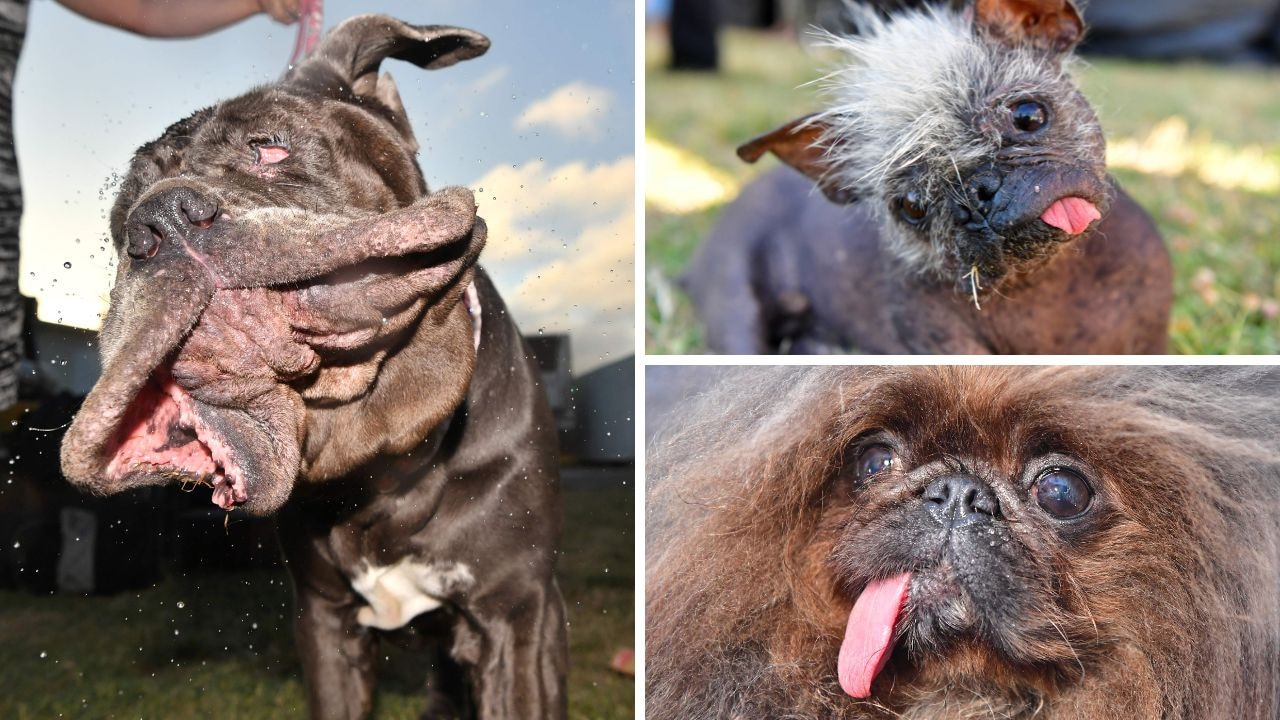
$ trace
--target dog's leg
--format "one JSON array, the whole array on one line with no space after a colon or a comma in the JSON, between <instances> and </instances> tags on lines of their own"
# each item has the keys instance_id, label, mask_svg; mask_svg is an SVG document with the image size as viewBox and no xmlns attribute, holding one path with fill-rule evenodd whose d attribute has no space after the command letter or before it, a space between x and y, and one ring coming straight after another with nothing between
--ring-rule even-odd
<instances>
[{"instance_id":1,"label":"dog's leg","mask_svg":"<svg viewBox=\"0 0 1280 720\"><path fill-rule=\"evenodd\" d=\"M567 667L567 636L561 596L554 579L549 580L521 598L497 593L473 605L466 639L459 638L462 642L475 648L472 676L480 720L561 720L567 716L567 701L563 685Z\"/></svg>"},{"instance_id":2,"label":"dog's leg","mask_svg":"<svg viewBox=\"0 0 1280 720\"><path fill-rule=\"evenodd\" d=\"M712 352L731 354L764 354L777 352L777 347L770 344L770 336L760 299L750 250L741 246L747 243L734 234L736 227L721 233L718 225L693 260L687 273L681 278L680 285L693 302L695 312L703 328L705 341Z\"/></svg>"},{"instance_id":3,"label":"dog's leg","mask_svg":"<svg viewBox=\"0 0 1280 720\"><path fill-rule=\"evenodd\" d=\"M420 720L472 720L475 716L474 706L471 701L469 679L464 669L450 656L446 648L433 642L426 650L429 660L429 665L426 680L426 701L423 711L419 716Z\"/></svg>"},{"instance_id":4,"label":"dog's leg","mask_svg":"<svg viewBox=\"0 0 1280 720\"><path fill-rule=\"evenodd\" d=\"M295 599L295 641L302 665L310 715L315 720L356 720L368 717L372 709L375 678L376 641L373 632L356 621L357 610L365 605L332 561L333 548L328 544L329 528L326 523L297 505L288 505L277 515L278 535L293 582Z\"/></svg>"},{"instance_id":5,"label":"dog's leg","mask_svg":"<svg viewBox=\"0 0 1280 720\"><path fill-rule=\"evenodd\" d=\"M358 625L354 620L355 596L336 602L315 593L299 591L297 595L298 614L295 624L295 638L302 664L311 717L315 720L355 720L368 717L371 711L375 679L374 675L375 643L371 631Z\"/></svg>"}]
</instances>

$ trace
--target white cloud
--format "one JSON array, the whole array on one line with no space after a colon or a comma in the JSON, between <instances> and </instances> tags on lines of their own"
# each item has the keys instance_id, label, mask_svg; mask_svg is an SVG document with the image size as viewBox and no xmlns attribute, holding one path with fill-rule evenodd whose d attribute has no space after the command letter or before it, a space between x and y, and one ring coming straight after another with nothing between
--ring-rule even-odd
<instances>
[{"instance_id":1,"label":"white cloud","mask_svg":"<svg viewBox=\"0 0 1280 720\"><path fill-rule=\"evenodd\" d=\"M549 325L562 327L576 319L580 320L604 310L626 309L629 313L634 300L633 279L634 250L633 245L634 216L630 209L606 224L588 226L564 253L527 275L513 293L530 310L546 318Z\"/></svg>"},{"instance_id":2,"label":"white cloud","mask_svg":"<svg viewBox=\"0 0 1280 720\"><path fill-rule=\"evenodd\" d=\"M480 261L490 270L525 333L570 332L575 374L634 352L634 157L626 156L596 166L578 162L552 167L538 160L516 167L496 168L474 183L481 214L489 225L489 240Z\"/></svg>"},{"instance_id":3,"label":"white cloud","mask_svg":"<svg viewBox=\"0 0 1280 720\"><path fill-rule=\"evenodd\" d=\"M478 95L483 94L496 85L507 78L510 73L510 67L505 65L491 69L469 85L473 95Z\"/></svg>"},{"instance_id":4,"label":"white cloud","mask_svg":"<svg viewBox=\"0 0 1280 720\"><path fill-rule=\"evenodd\" d=\"M599 121L612 105L613 99L612 93L606 89L579 82L574 82L559 88L546 97L538 100L529 105L516 120L515 126L518 130L538 126L550 126L566 136L580 138L597 138L603 133Z\"/></svg>"},{"instance_id":5,"label":"white cloud","mask_svg":"<svg viewBox=\"0 0 1280 720\"><path fill-rule=\"evenodd\" d=\"M492 263L563 248L580 228L614 218L624 209L630 209L634 202L634 157L625 155L610 163L591 165L579 161L549 168L541 159L518 166L505 166L493 169L470 185L475 189L480 213L489 225L489 240L483 255L488 263Z\"/></svg>"},{"instance_id":6,"label":"white cloud","mask_svg":"<svg viewBox=\"0 0 1280 720\"><path fill-rule=\"evenodd\" d=\"M528 334L540 331L570 333L574 372L579 375L593 367L613 361L634 352L634 251L633 247L634 217L633 212L625 212L610 223L587 227L567 252L526 276L508 297Z\"/></svg>"}]
</instances>

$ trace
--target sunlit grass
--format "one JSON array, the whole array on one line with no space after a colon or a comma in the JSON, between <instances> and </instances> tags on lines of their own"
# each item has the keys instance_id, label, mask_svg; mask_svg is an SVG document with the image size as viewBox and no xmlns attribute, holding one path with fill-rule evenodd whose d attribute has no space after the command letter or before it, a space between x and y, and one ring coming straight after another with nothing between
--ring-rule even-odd
<instances>
[{"instance_id":1,"label":"sunlit grass","mask_svg":"<svg viewBox=\"0 0 1280 720\"><path fill-rule=\"evenodd\" d=\"M1143 174L1172 176L1191 175L1205 184L1228 190L1240 189L1261 194L1280 194L1280 152L1258 144L1235 146L1215 141L1204 132L1201 137L1191 138L1186 118L1173 116L1158 122L1144 138L1112 138L1107 147L1107 162L1111 169L1131 169Z\"/></svg>"},{"instance_id":2,"label":"sunlit grass","mask_svg":"<svg viewBox=\"0 0 1280 720\"><path fill-rule=\"evenodd\" d=\"M1080 83L1097 108L1108 134L1110 166L1123 185L1153 215L1174 257L1175 293L1169 348L1174 353L1275 353L1280 351L1280 76L1277 70L1188 63L1171 65L1094 59L1079 68ZM772 159L748 166L734 155L736 145L818 107L814 88L805 85L827 67L827 58L805 52L790 37L734 30L723 37L720 74L672 73L664 69L665 49L659 37L648 38L647 134L688 160L676 168L697 167L722 172L741 184L776 164ZM706 351L690 307L675 282L724 204L700 205L685 213L647 202L646 348L650 353L693 353ZM648 185L661 186L665 178L649 167Z\"/></svg>"},{"instance_id":3,"label":"sunlit grass","mask_svg":"<svg viewBox=\"0 0 1280 720\"><path fill-rule=\"evenodd\" d=\"M647 205L669 214L685 214L724 203L736 195L739 188L736 179L725 172L712 167L693 154L657 139L646 137L645 148L647 173L650 180L645 185L645 201Z\"/></svg>"}]
</instances>

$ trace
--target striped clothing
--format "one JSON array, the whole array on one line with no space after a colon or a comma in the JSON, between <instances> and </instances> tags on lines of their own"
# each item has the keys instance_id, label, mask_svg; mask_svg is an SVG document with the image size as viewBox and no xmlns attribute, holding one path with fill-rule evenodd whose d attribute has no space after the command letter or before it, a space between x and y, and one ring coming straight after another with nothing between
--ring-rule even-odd
<instances>
[{"instance_id":1,"label":"striped clothing","mask_svg":"<svg viewBox=\"0 0 1280 720\"><path fill-rule=\"evenodd\" d=\"M0 410L9 407L17 401L17 366L22 354L22 298L19 293L19 228L22 210L22 198L14 143L12 102L14 74L26 31L28 8L28 0L0 0Z\"/></svg>"}]
</instances>

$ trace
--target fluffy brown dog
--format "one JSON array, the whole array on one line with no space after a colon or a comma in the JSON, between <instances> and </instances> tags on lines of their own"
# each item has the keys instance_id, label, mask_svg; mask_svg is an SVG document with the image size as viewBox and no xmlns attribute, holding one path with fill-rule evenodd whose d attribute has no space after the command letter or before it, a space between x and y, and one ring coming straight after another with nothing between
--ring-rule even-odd
<instances>
[{"instance_id":1,"label":"fluffy brown dog","mask_svg":"<svg viewBox=\"0 0 1280 720\"><path fill-rule=\"evenodd\" d=\"M684 718L1275 718L1280 710L1280 478L1280 373L1271 368L777 368L728 371L710 395L661 416L650 463L647 611L647 717L653 720Z\"/></svg>"}]
</instances>

